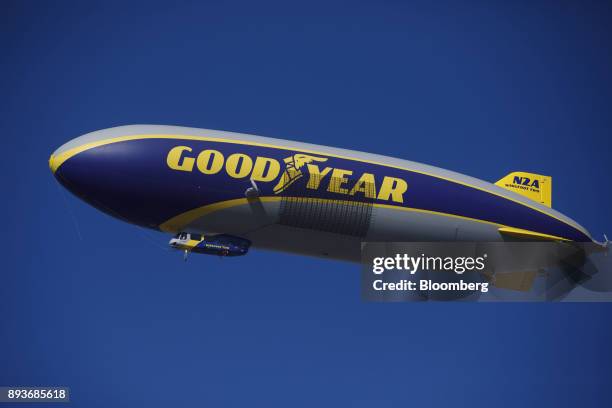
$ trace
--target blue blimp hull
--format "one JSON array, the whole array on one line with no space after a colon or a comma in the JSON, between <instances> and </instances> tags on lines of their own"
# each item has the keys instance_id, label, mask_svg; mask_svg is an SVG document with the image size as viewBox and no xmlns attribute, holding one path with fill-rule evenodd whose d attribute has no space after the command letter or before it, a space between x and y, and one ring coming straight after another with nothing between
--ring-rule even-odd
<instances>
[{"instance_id":1,"label":"blue blimp hull","mask_svg":"<svg viewBox=\"0 0 612 408\"><path fill-rule=\"evenodd\" d=\"M359 257L359 242L364 241L494 241L506 239L508 232L521 235L582 242L592 241L589 233L574 221L552 209L495 185L456 173L417 163L377 155L242 134L180 127L142 125L112 128L80 136L61 147L51 156L50 166L57 180L75 195L108 214L134 224L170 233L184 231L207 234L228 234L249 239L253 246L312 255L354 260Z\"/></svg>"}]
</instances>

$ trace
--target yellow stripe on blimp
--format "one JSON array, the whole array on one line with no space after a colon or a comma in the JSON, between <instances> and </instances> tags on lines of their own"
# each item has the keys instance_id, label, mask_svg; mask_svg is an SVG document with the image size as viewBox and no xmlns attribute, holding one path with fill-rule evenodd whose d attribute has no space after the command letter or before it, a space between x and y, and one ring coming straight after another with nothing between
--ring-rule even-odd
<instances>
[{"instance_id":1,"label":"yellow stripe on blimp","mask_svg":"<svg viewBox=\"0 0 612 408\"><path fill-rule=\"evenodd\" d=\"M278 202L283 198L276 196L263 196L256 199L241 198L229 200L207 205L191 210L174 217L163 223L159 226L160 230L169 233L177 233L182 231L188 225L202 217L218 211L243 205L247 205L250 201L257 200L263 202ZM373 207L405 211L416 212L477 222L497 226L500 233L528 239L537 239L569 241L565 238L512 227L497 223L463 216L421 209L374 203ZM314 202L331 202L344 205L358 205L364 203L353 201L337 200L318 198L284 197L289 200L295 199L306 200Z\"/></svg>"},{"instance_id":2,"label":"yellow stripe on blimp","mask_svg":"<svg viewBox=\"0 0 612 408\"><path fill-rule=\"evenodd\" d=\"M151 139L164 139L183 140L206 141L272 148L281 150L296 151L354 161L388 167L420 174L448 181L484 192L516 203L541 213L577 230L589 237L587 232L559 218L536 207L509 197L467 183L426 172L374 161L312 150L287 146L280 146L264 143L242 140L225 139L205 136L158 134L148 134L146 135L139 135L123 136L95 141L72 148L56 156L52 155L49 161L50 167L53 173L68 159L82 152L93 148L118 142ZM375 206L381 206L376 203ZM406 210L415 210L406 208Z\"/></svg>"},{"instance_id":3,"label":"yellow stripe on blimp","mask_svg":"<svg viewBox=\"0 0 612 408\"><path fill-rule=\"evenodd\" d=\"M184 227L196 220L211 213L221 210L247 204L250 201L246 198L239 198L241 199L236 199L219 202L199 207L176 216L159 225L159 229L165 232L172 233L177 233L182 231ZM275 196L270 197L258 197L257 200L264 202L271 202L280 201L282 197Z\"/></svg>"}]
</instances>

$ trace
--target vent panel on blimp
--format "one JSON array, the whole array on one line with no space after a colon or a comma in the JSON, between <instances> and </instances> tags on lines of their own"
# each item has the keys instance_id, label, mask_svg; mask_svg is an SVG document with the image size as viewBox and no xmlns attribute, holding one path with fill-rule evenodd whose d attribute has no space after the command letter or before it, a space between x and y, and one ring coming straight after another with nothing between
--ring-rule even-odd
<instances>
[{"instance_id":1,"label":"vent panel on blimp","mask_svg":"<svg viewBox=\"0 0 612 408\"><path fill-rule=\"evenodd\" d=\"M289 194L282 194L279 215L279 224L294 227L359 237L366 237L372 220L372 212L375 195L374 185L365 185L365 198L354 199L350 195L346 200L331 199L327 198L325 193L317 192L302 183L297 183ZM345 184L346 180L341 181Z\"/></svg>"}]
</instances>

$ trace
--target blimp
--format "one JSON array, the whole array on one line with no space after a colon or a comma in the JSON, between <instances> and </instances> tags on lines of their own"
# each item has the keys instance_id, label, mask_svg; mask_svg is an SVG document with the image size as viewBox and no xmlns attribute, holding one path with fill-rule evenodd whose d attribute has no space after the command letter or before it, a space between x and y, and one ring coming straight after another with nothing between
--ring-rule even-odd
<instances>
[{"instance_id":1,"label":"blimp","mask_svg":"<svg viewBox=\"0 0 612 408\"><path fill-rule=\"evenodd\" d=\"M595 242L587 230L572 219L552 208L552 178L544 175L515 171L492 183L425 164L374 154L286 140L229 132L176 126L130 125L95 131L68 141L51 154L49 165L54 177L70 192L99 210L126 222L173 235L168 245L186 254L196 253L230 256L245 256L251 247L340 260L359 261L361 242L452 241L474 241L493 242L514 239L572 242Z\"/></svg>"}]
</instances>

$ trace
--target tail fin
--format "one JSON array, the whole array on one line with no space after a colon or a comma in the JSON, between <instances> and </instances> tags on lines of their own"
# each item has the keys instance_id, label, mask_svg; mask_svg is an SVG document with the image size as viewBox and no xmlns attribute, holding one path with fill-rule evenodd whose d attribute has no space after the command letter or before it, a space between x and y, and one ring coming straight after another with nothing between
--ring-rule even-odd
<instances>
[{"instance_id":1,"label":"tail fin","mask_svg":"<svg viewBox=\"0 0 612 408\"><path fill-rule=\"evenodd\" d=\"M532 200L547 206L551 208L552 200L552 178L548 176L524 172L512 172L496 182L495 185L522 195Z\"/></svg>"}]
</instances>

